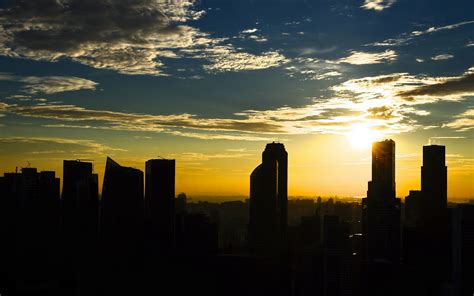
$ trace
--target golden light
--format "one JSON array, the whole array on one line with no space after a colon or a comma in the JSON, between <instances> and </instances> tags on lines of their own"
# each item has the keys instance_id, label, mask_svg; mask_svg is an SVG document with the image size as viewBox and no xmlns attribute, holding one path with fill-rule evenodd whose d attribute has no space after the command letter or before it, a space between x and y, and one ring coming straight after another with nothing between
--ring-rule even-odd
<instances>
[{"instance_id":1,"label":"golden light","mask_svg":"<svg viewBox=\"0 0 474 296\"><path fill-rule=\"evenodd\" d=\"M352 128L346 135L347 138L353 148L360 149L366 149L371 147L372 142L379 140L384 136L380 131L372 129L370 127L363 125L357 125Z\"/></svg>"}]
</instances>

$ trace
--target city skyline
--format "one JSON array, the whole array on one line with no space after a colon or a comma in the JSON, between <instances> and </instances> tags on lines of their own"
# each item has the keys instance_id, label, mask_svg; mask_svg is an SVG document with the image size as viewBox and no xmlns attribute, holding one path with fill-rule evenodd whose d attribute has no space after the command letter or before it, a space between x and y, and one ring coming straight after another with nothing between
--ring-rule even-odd
<instances>
[{"instance_id":1,"label":"city skyline","mask_svg":"<svg viewBox=\"0 0 474 296\"><path fill-rule=\"evenodd\" d=\"M393 174L395 196L402 199L410 195L410 192L414 190L421 190L423 178L420 178L420 174L412 179L413 183L409 183L412 187L403 188L399 194L398 183L396 178L400 175L398 168L398 162L395 151L392 155L397 163L392 169L394 170ZM192 192L187 192L180 189L178 184L176 184L176 192L183 192L190 196L195 200L212 201L214 196L219 201L231 200L236 198L243 200L251 197L251 188L247 193L239 194L217 195L195 194ZM167 163L173 164L173 180L177 179L180 173L179 162L174 159L158 158L160 159L148 159L144 160L140 167L133 166L129 167L138 170L144 174L148 171L147 167L148 163L163 163L164 166ZM74 160L64 160L60 163L66 163L89 166L88 170L96 176L99 187L99 195L101 195L106 168L104 169L104 173L98 172L93 160L80 159ZM305 197L314 199L318 197L331 198L360 198L367 197L367 188L364 184L365 190L365 194L357 196L352 195L340 196L334 193L326 195L316 194L318 193L308 195L288 194L288 198L298 198ZM448 202L460 202L468 200L472 200L472 196L467 196L459 198L451 198L447 195ZM424 151L429 148L443 148L443 155L445 155L446 147L441 145L434 144L430 145L424 145L420 148ZM62 168L58 170L51 170L39 168L39 171L52 171L58 174L61 177L64 173ZM423 152L419 165L415 167L419 172L423 167L424 157L427 157ZM374 162L369 159L369 170L368 174L370 177L370 166L372 166L372 176L374 173ZM291 192L291 185L289 181L291 180L291 172L288 173L288 192ZM3 173L12 173L22 169L22 167L17 167L11 171L6 171ZM291 155L287 165L289 170L291 167ZM114 162L110 157L106 157L107 163ZM63 178L60 183L61 189L63 191ZM446 171L447 180L449 180L449 170ZM276 145L283 145L283 143L273 142ZM24 168L34 167L30 164ZM372 145L376 144L380 142L373 142ZM246 186L251 187L251 182ZM383 141L394 141L387 139ZM449 182L447 182L449 188ZM372 148L372 153L374 153Z\"/></svg>"},{"instance_id":2,"label":"city skyline","mask_svg":"<svg viewBox=\"0 0 474 296\"><path fill-rule=\"evenodd\" d=\"M259 162L261 145L274 141L283 142L290 155L288 171L289 196L362 197L366 195L366 181L370 179L370 142L391 138L397 142L397 197L406 197L410 190L421 189L419 168L422 162L422 146L432 143L447 146L446 163L449 168L448 200L474 198L474 136L473 132L474 22L470 0L438 1L379 0L335 1L305 0L228 0L136 0L123 2L106 0L24 1L11 0L0 3L0 174L29 165L62 174L62 159L93 160L101 189L108 155L126 166L145 170L145 160L160 158L176 159L176 190L192 196L204 196L211 200L227 196L249 196L248 174Z\"/></svg>"},{"instance_id":3,"label":"city skyline","mask_svg":"<svg viewBox=\"0 0 474 296\"><path fill-rule=\"evenodd\" d=\"M468 203L448 204L446 194L447 185L446 147L438 145L423 146L423 164L420 168L421 190L412 190L403 203L395 195L396 142L389 139L372 143L372 169L366 197L359 201L311 200L288 200L288 154L283 143L268 143L262 153L262 161L250 174L250 198L244 201L212 202L189 202L185 194L176 195L175 180L175 160L153 159L147 161L145 173L135 168L125 167L108 156L102 194L99 200L97 175L93 174L91 162L64 160L65 184L61 194L59 178L54 171L39 171L35 168L22 168L20 172L7 173L0 177L1 226L0 231L6 243L2 244L0 276L0 292L34 295L39 291L52 295L106 295L110 293L124 295L173 290L176 295L188 295L190 291L205 291L210 295L261 295L263 291L276 295L298 296L309 295L442 295L444 290L453 295L469 295L473 289L472 277L474 265L473 215L474 199ZM229 291L229 281L240 283Z\"/></svg>"}]
</instances>

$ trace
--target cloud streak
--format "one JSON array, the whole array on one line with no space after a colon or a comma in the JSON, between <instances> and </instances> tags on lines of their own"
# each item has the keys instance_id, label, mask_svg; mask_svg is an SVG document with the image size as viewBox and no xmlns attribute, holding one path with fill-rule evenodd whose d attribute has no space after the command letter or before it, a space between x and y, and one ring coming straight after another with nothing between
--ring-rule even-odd
<instances>
[{"instance_id":1,"label":"cloud streak","mask_svg":"<svg viewBox=\"0 0 474 296\"><path fill-rule=\"evenodd\" d=\"M424 127L417 122L417 117L430 115L419 107L424 105L444 101L458 102L474 95L472 67L461 75L452 77L433 77L403 73L375 76L349 80L332 87L335 96L327 98L314 98L312 103L302 107L292 107L288 106L267 110L245 110L233 114L228 118L207 118L185 113L179 114L162 115L90 109L74 105L43 103L35 104L16 104L0 103L0 113L51 121L46 123L41 123L43 127L58 128L96 129L163 133L206 140L214 139L227 140L264 141L287 135L295 135L319 133L346 134L358 126L375 130L383 134L392 134L405 132ZM461 115L453 122L443 127L459 130L468 130L472 121L472 111Z\"/></svg>"},{"instance_id":2,"label":"cloud streak","mask_svg":"<svg viewBox=\"0 0 474 296\"><path fill-rule=\"evenodd\" d=\"M335 63L345 63L355 65L377 64L389 61L393 61L396 60L397 56L396 52L393 50L388 50L384 52L374 52L376 53L368 52L352 51L350 55L346 57L336 60Z\"/></svg>"},{"instance_id":3,"label":"cloud streak","mask_svg":"<svg viewBox=\"0 0 474 296\"><path fill-rule=\"evenodd\" d=\"M8 81L19 82L26 85L21 89L25 92L29 94L36 94L38 93L51 94L71 91L86 90L95 90L98 83L87 79L77 77L63 76L46 76L42 77L34 76L25 76L27 77L13 75L6 73L0 73L0 81Z\"/></svg>"},{"instance_id":4,"label":"cloud streak","mask_svg":"<svg viewBox=\"0 0 474 296\"><path fill-rule=\"evenodd\" d=\"M53 150L49 150L53 147L55 147L54 154L60 153L60 151L70 153L83 155L87 154L96 155L103 155L118 152L125 152L126 150L118 148L114 148L94 141L92 140L60 138L54 137L0 137L0 145L14 144L18 149L18 145L22 144L30 146L34 144L37 149L33 154L53 154ZM59 147L63 147L63 150L58 150Z\"/></svg>"},{"instance_id":5,"label":"cloud streak","mask_svg":"<svg viewBox=\"0 0 474 296\"><path fill-rule=\"evenodd\" d=\"M387 39L381 42L377 42L367 45L374 46L399 46L404 45L408 43L412 40L420 36L428 34L436 33L442 31L451 30L459 28L463 26L470 25L474 24L474 20L469 20L471 21L466 21L448 25L444 26L434 27L430 27L427 29L420 31L414 31L407 33L402 34L396 38Z\"/></svg>"},{"instance_id":6,"label":"cloud streak","mask_svg":"<svg viewBox=\"0 0 474 296\"><path fill-rule=\"evenodd\" d=\"M387 9L394 5L396 2L396 0L365 0L363 5L360 7L369 10L381 11L385 9Z\"/></svg>"}]
</instances>

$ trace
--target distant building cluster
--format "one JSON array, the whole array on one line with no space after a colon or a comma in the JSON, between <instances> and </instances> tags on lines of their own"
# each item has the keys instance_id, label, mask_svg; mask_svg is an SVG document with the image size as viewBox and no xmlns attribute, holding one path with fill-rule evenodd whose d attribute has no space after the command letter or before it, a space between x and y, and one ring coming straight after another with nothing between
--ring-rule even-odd
<instances>
[{"instance_id":1,"label":"distant building cluster","mask_svg":"<svg viewBox=\"0 0 474 296\"><path fill-rule=\"evenodd\" d=\"M391 139L372 144L372 178L368 183L367 197L361 201L327 200L288 200L288 154L282 143L268 143L262 155L262 161L250 175L250 196L245 202L235 201L221 203L203 202L191 203L183 192L176 196L175 187L176 162L169 159L153 159L146 162L145 173L137 169L122 166L109 157L106 164L101 197L99 199L98 178L89 161L64 160L62 194L56 172L39 172L34 168L23 168L20 172L6 173L0 179L0 295L186 295L190 294L223 295L325 295L472 295L474 291L474 204L447 204L447 171L444 146L432 145L423 147L423 163L421 169L421 190L412 190L403 203L396 195L395 172L395 142Z\"/></svg>"}]
</instances>

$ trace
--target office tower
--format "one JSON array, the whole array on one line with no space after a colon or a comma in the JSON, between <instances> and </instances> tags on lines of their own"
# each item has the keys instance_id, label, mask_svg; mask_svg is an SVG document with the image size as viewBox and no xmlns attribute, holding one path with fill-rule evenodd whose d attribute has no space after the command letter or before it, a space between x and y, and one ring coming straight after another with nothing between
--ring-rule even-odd
<instances>
[{"instance_id":1,"label":"office tower","mask_svg":"<svg viewBox=\"0 0 474 296\"><path fill-rule=\"evenodd\" d=\"M412 278L416 277L416 281L412 285L415 292L419 294L433 295L444 289L451 280L452 272L452 247L451 212L447 207L447 168L445 162L445 147L437 145L423 146L423 164L421 168L421 191L412 190L405 200L405 221L403 235L403 247L404 261L413 274L407 277Z\"/></svg>"},{"instance_id":2,"label":"office tower","mask_svg":"<svg viewBox=\"0 0 474 296\"><path fill-rule=\"evenodd\" d=\"M325 215L323 218L323 230L322 234L323 250L323 295L350 295L352 285L351 280L351 247L349 237L349 224L341 221L339 217L334 215Z\"/></svg>"},{"instance_id":3,"label":"office tower","mask_svg":"<svg viewBox=\"0 0 474 296\"><path fill-rule=\"evenodd\" d=\"M395 263L399 261L400 253L400 200L395 197L395 143L392 139L379 142L372 143L372 179L368 184L367 198L363 199L363 232L365 243L365 258L369 261L385 261Z\"/></svg>"},{"instance_id":4,"label":"office tower","mask_svg":"<svg viewBox=\"0 0 474 296\"><path fill-rule=\"evenodd\" d=\"M98 231L98 218L99 214L98 209L98 175L93 173L93 168L92 163L73 160L65 160L63 163L63 190L62 194L63 214L63 232L68 241L68 247L80 250L87 248L95 247ZM71 249L76 256L77 252Z\"/></svg>"},{"instance_id":5,"label":"office tower","mask_svg":"<svg viewBox=\"0 0 474 296\"><path fill-rule=\"evenodd\" d=\"M474 204L458 204L454 210L453 217L453 263L454 287L455 291L454 295L471 295L474 290L474 208Z\"/></svg>"},{"instance_id":6,"label":"office tower","mask_svg":"<svg viewBox=\"0 0 474 296\"><path fill-rule=\"evenodd\" d=\"M262 162L252 173L250 177L250 200L249 223L249 243L250 251L259 256L269 256L281 254L286 249L287 215L287 176L288 156L283 144L274 142L267 145L262 155Z\"/></svg>"},{"instance_id":7,"label":"office tower","mask_svg":"<svg viewBox=\"0 0 474 296\"><path fill-rule=\"evenodd\" d=\"M21 242L20 246L27 248L40 248L40 246L47 248L51 242L57 238L59 227L59 217L60 197L59 199L60 179L55 177L55 172L38 172L36 168L23 168L20 174L6 174L5 180L7 180L6 186L11 195L10 198L16 200L17 218L17 239ZM8 180L13 182L9 184Z\"/></svg>"},{"instance_id":8,"label":"office tower","mask_svg":"<svg viewBox=\"0 0 474 296\"><path fill-rule=\"evenodd\" d=\"M100 214L100 232L102 247L102 252L101 256L105 259L107 267L115 272L119 272L123 268L132 265L142 253L143 241L143 197L143 172L137 169L128 167L124 167L115 162L111 158L107 158L103 186Z\"/></svg>"},{"instance_id":9,"label":"office tower","mask_svg":"<svg viewBox=\"0 0 474 296\"><path fill-rule=\"evenodd\" d=\"M187 197L185 193L181 193L176 197L175 204L175 210L176 214L181 214L186 212Z\"/></svg>"},{"instance_id":10,"label":"office tower","mask_svg":"<svg viewBox=\"0 0 474 296\"><path fill-rule=\"evenodd\" d=\"M405 199L405 225L412 228L421 225L421 217L423 208L422 199L422 192L419 190L410 190L408 195Z\"/></svg>"},{"instance_id":11,"label":"office tower","mask_svg":"<svg viewBox=\"0 0 474 296\"><path fill-rule=\"evenodd\" d=\"M58 282L52 279L56 279L59 268L58 262L57 241L59 229L59 214L60 200L59 196L60 180L56 178L54 172L38 172L36 168L23 168L20 173L6 173L2 179L2 206L7 206L3 211L6 226L11 229L3 229L2 244L2 251L7 253L2 254L2 268L8 267L6 272L15 285L13 294L20 294L41 288L45 291L52 292L53 286Z\"/></svg>"},{"instance_id":12,"label":"office tower","mask_svg":"<svg viewBox=\"0 0 474 296\"><path fill-rule=\"evenodd\" d=\"M433 145L428 146L423 146L423 165L421 169L421 190L423 195L424 203L423 207L424 211L424 218L428 220L427 222L434 220L441 216L445 216L447 205L447 168L445 162L445 146Z\"/></svg>"},{"instance_id":13,"label":"office tower","mask_svg":"<svg viewBox=\"0 0 474 296\"><path fill-rule=\"evenodd\" d=\"M154 159L146 162L145 198L145 209L147 225L149 230L150 240L152 243L152 248L156 250L159 255L166 255L171 253L174 247L175 234L174 230L175 218L175 160L159 159Z\"/></svg>"},{"instance_id":14,"label":"office tower","mask_svg":"<svg viewBox=\"0 0 474 296\"><path fill-rule=\"evenodd\" d=\"M90 268L96 261L98 243L99 211L98 184L98 175L93 173L93 164L89 162L84 162L77 160L63 160L63 167L62 213L62 227L63 249L65 265L68 269L63 272L69 272L68 277L76 279L76 290L81 291L87 288L92 282L93 275L95 271Z\"/></svg>"}]
</instances>

